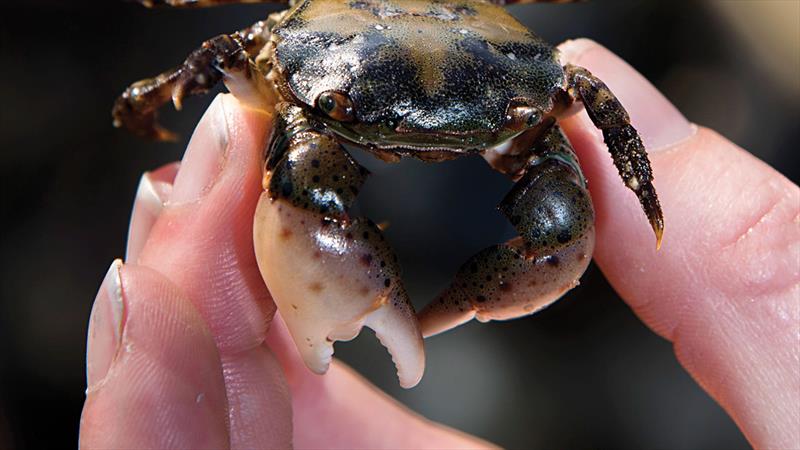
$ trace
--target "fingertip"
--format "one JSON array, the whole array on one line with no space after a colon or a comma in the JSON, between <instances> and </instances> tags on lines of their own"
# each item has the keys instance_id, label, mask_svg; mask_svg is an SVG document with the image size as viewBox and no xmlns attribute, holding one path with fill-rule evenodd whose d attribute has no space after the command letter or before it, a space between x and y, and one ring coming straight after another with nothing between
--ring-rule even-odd
<instances>
[{"instance_id":1,"label":"fingertip","mask_svg":"<svg viewBox=\"0 0 800 450\"><path fill-rule=\"evenodd\" d=\"M124 316L120 340L107 373L90 387L82 415L80 444L82 448L114 448L217 447L228 446L228 437L225 412L227 408L220 361L212 338L204 322L193 306L174 285L153 270L126 264L119 269L120 291L124 293Z\"/></svg>"},{"instance_id":2,"label":"fingertip","mask_svg":"<svg viewBox=\"0 0 800 450\"><path fill-rule=\"evenodd\" d=\"M179 169L181 163L173 162L150 172L146 172L142 176L136 193L129 224L125 261L136 264L140 253L146 242L152 228L170 196L172 189L172 185Z\"/></svg>"},{"instance_id":3,"label":"fingertip","mask_svg":"<svg viewBox=\"0 0 800 450\"><path fill-rule=\"evenodd\" d=\"M181 169L176 176L169 201L171 205L179 205L194 202L208 194L216 182L225 164L229 146L229 126L222 98L219 94L207 109L194 131L181 162Z\"/></svg>"},{"instance_id":4,"label":"fingertip","mask_svg":"<svg viewBox=\"0 0 800 450\"><path fill-rule=\"evenodd\" d=\"M252 230L255 209L261 190L261 161L271 120L268 115L242 106L233 96L224 94L218 96L198 126L175 181L171 199L160 214L140 255L139 262L161 272L183 289L204 317L213 333L221 352L236 352L251 348L262 341L275 309L258 271L253 251ZM224 138L215 134L214 128L225 133Z\"/></svg>"}]
</instances>

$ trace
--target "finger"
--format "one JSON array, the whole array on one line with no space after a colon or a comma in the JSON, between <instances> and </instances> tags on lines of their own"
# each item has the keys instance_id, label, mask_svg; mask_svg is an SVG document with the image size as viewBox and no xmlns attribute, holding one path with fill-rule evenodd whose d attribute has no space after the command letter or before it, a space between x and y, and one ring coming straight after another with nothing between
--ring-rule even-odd
<instances>
[{"instance_id":1,"label":"finger","mask_svg":"<svg viewBox=\"0 0 800 450\"><path fill-rule=\"evenodd\" d=\"M229 441L225 412L227 408L219 357L213 339L198 312L176 286L152 270L134 266L124 266L118 259L112 265L102 284L94 304L90 321L87 356L87 397L81 418L80 448L225 448Z\"/></svg>"},{"instance_id":2,"label":"finger","mask_svg":"<svg viewBox=\"0 0 800 450\"><path fill-rule=\"evenodd\" d=\"M800 379L796 368L800 355L800 263L800 189L776 171L710 130L694 131L674 108L664 105L663 97L635 71L608 51L586 40L567 44L564 52L574 64L583 65L605 81L631 112L631 119L649 145L656 187L664 209L665 224L664 245L657 253L637 203L619 181L600 137L583 114L566 121L565 127L582 160L596 208L598 241L594 257L613 286L650 328L673 342L677 358L705 390L724 407L755 447L790 448L800 441Z\"/></svg>"},{"instance_id":3,"label":"finger","mask_svg":"<svg viewBox=\"0 0 800 450\"><path fill-rule=\"evenodd\" d=\"M157 270L181 288L192 301L208 324L220 353L230 409L232 447L285 447L291 445L291 404L280 368L267 348L262 346L267 328L275 309L255 262L252 240L254 210L261 190L261 159L271 119L268 115L242 108L233 96L221 95L213 102L196 129L182 161L169 198L162 210L139 257L140 263Z\"/></svg>"},{"instance_id":4,"label":"finger","mask_svg":"<svg viewBox=\"0 0 800 450\"><path fill-rule=\"evenodd\" d=\"M244 447L287 447L292 440L292 409L297 412L294 422L294 440L298 447L334 447L419 446L425 443L449 443L445 447L465 447L478 441L431 423L403 408L362 379L338 368L323 377L310 373L301 361L294 345L270 346L284 365L278 365L267 348L261 345L264 328L246 326L252 319L247 305L263 303L273 307L259 274L252 250L252 225L257 198L261 191L261 162L269 121L265 115L244 110L233 97L223 96L214 103L225 113L227 134L224 138L215 137L211 120L219 111L212 106L195 133L175 182L172 196L152 232L140 261L167 273L188 291L209 322L220 349L231 412L231 433L233 445ZM290 371L291 404L287 393L281 367ZM277 333L288 339L285 328L279 327ZM256 274L246 282L238 280L250 274ZM272 315L262 314L264 325ZM220 147L225 148L223 157L219 157Z\"/></svg>"},{"instance_id":5,"label":"finger","mask_svg":"<svg viewBox=\"0 0 800 450\"><path fill-rule=\"evenodd\" d=\"M294 443L297 448L331 448L412 449L435 448L461 449L496 448L489 443L461 432L428 420L405 407L381 391L344 364L334 359L327 373L322 376L310 372L305 366L280 315L276 315L268 335L268 343L278 357L285 372L292 394L292 405L294 413Z\"/></svg>"},{"instance_id":6,"label":"finger","mask_svg":"<svg viewBox=\"0 0 800 450\"><path fill-rule=\"evenodd\" d=\"M161 167L153 171L144 173L141 178L136 193L129 226L125 261L129 263L136 263L140 252L144 245L155 222L171 192L174 179L180 166L176 161Z\"/></svg>"},{"instance_id":7,"label":"finger","mask_svg":"<svg viewBox=\"0 0 800 450\"><path fill-rule=\"evenodd\" d=\"M260 191L260 152L264 147L270 116L241 108L233 97L221 94L211 105L199 124L189 144L174 182L171 195L150 233L148 241L140 254L140 262L162 273L184 289L208 323L222 354L237 353L260 345L274 308L257 268L252 247L252 225L255 207Z\"/></svg>"}]
</instances>

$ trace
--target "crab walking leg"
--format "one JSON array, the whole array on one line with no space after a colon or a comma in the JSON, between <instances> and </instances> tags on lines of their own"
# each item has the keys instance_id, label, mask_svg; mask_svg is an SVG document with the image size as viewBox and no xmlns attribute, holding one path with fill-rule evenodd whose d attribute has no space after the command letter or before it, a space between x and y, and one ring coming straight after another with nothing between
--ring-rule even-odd
<instances>
[{"instance_id":1,"label":"crab walking leg","mask_svg":"<svg viewBox=\"0 0 800 450\"><path fill-rule=\"evenodd\" d=\"M573 99L582 101L589 116L596 127L601 130L616 167L625 184L636 194L656 236L656 247L660 248L664 227L663 213L654 187L652 183L653 176L646 150L638 133L631 124L629 115L619 101L606 85L584 68L568 64L565 68L568 85L568 93Z\"/></svg>"},{"instance_id":2,"label":"crab walking leg","mask_svg":"<svg viewBox=\"0 0 800 450\"><path fill-rule=\"evenodd\" d=\"M541 3L571 3L582 2L586 0L491 0L491 2L500 5L524 4Z\"/></svg>"},{"instance_id":3,"label":"crab walking leg","mask_svg":"<svg viewBox=\"0 0 800 450\"><path fill-rule=\"evenodd\" d=\"M594 212L584 179L571 146L558 125L553 125L537 142L533 152L536 156L527 170L499 206L500 211L507 217L518 232L520 236L505 243L489 247L476 254L459 269L452 284L419 314L420 324L425 337L437 334L476 318L480 321L505 320L532 314L549 305L578 284L578 280L589 264L594 246Z\"/></svg>"},{"instance_id":4,"label":"crab walking leg","mask_svg":"<svg viewBox=\"0 0 800 450\"><path fill-rule=\"evenodd\" d=\"M373 329L381 342L388 350L396 366L401 386L408 388L418 384L424 370L424 352L422 338L414 311L402 284L397 259L377 226L369 220L349 217L347 213L368 173L356 163L332 136L316 130L307 122L299 108L285 104L278 104L277 127L267 159L264 182L265 191L259 200L254 225L254 240L258 264L267 285L307 366L316 373L325 373L331 361L334 341L354 339L364 325Z\"/></svg>"},{"instance_id":5,"label":"crab walking leg","mask_svg":"<svg viewBox=\"0 0 800 450\"><path fill-rule=\"evenodd\" d=\"M181 109L183 98L188 95L196 95L206 93L223 79L231 92L251 106L265 110L269 105L272 94L260 77L252 78L251 56L258 53L268 40L272 21L261 21L246 29L230 35L221 35L204 42L200 48L191 53L181 65L152 78L139 81L131 85L116 101L111 112L115 127L123 127L141 137L158 140L175 140L177 136L157 123L157 110L171 100L176 109Z\"/></svg>"},{"instance_id":6,"label":"crab walking leg","mask_svg":"<svg viewBox=\"0 0 800 450\"><path fill-rule=\"evenodd\" d=\"M157 7L161 6L180 7L206 7L236 4L280 3L285 4L290 2L287 0L134 0L147 7Z\"/></svg>"}]
</instances>

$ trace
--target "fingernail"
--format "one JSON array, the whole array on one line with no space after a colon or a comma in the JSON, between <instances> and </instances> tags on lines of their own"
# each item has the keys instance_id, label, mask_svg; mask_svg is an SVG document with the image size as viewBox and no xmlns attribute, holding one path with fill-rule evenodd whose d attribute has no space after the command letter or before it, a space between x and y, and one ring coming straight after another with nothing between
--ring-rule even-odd
<instances>
[{"instance_id":1,"label":"fingernail","mask_svg":"<svg viewBox=\"0 0 800 450\"><path fill-rule=\"evenodd\" d=\"M649 152L653 152L671 147L685 140L695 134L696 129L665 96L643 76L627 63L604 47L589 39L579 39L565 42L559 48L563 63L571 63L585 68L605 83L617 97L629 113L632 124L640 134Z\"/></svg>"},{"instance_id":2,"label":"fingernail","mask_svg":"<svg viewBox=\"0 0 800 450\"><path fill-rule=\"evenodd\" d=\"M217 179L223 167L228 140L228 129L224 105L223 96L218 95L203 116L195 130L182 160L180 169L176 177L169 203L171 205L193 202L201 198L210 191Z\"/></svg>"},{"instance_id":3,"label":"fingernail","mask_svg":"<svg viewBox=\"0 0 800 450\"><path fill-rule=\"evenodd\" d=\"M124 325L125 307L122 290L121 269L123 264L121 260L115 259L112 263L102 283L94 303L90 318L87 342L87 393L96 388L106 376L120 345Z\"/></svg>"},{"instance_id":4,"label":"fingernail","mask_svg":"<svg viewBox=\"0 0 800 450\"><path fill-rule=\"evenodd\" d=\"M153 172L147 172L142 175L136 194L129 225L125 262L136 262L139 254L144 246L150 232L166 202L169 198L172 190L172 184L159 177L159 172L166 171L177 171L177 164L172 164ZM175 179L174 172L169 180Z\"/></svg>"}]
</instances>

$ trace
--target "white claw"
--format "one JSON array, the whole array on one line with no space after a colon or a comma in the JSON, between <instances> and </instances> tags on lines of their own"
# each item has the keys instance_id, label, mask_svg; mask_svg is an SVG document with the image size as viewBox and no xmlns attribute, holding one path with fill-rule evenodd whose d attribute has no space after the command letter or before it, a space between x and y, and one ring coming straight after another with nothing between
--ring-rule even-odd
<instances>
[{"instance_id":1,"label":"white claw","mask_svg":"<svg viewBox=\"0 0 800 450\"><path fill-rule=\"evenodd\" d=\"M400 385L404 388L411 388L418 384L423 374L425 365L423 342L417 320L413 313L405 309L397 308L390 300L366 317L365 325L375 331L376 336L384 347L388 350L396 367Z\"/></svg>"},{"instance_id":2,"label":"white claw","mask_svg":"<svg viewBox=\"0 0 800 450\"><path fill-rule=\"evenodd\" d=\"M319 215L293 206L282 200L272 200L265 191L260 198L255 215L254 240L256 255L260 270L273 298L306 365L316 374L326 373L332 359L334 342L350 340L357 336L364 324L373 329L381 342L388 350L397 368L401 386L409 388L418 384L424 370L424 349L418 322L399 280L386 278L378 267L380 262L387 264L380 245L352 236L358 224L343 225L335 223L322 225Z\"/></svg>"}]
</instances>

